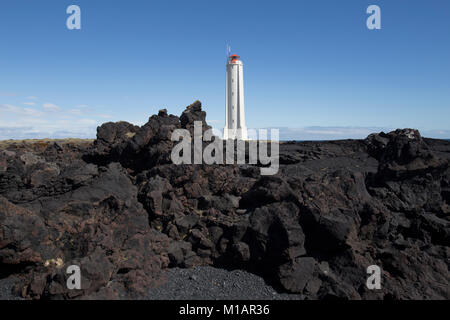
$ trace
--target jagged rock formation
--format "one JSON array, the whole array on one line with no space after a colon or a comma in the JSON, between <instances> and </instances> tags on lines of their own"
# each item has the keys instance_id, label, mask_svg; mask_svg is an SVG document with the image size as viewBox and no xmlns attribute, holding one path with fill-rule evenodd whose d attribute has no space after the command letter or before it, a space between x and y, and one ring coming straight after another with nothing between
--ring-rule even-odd
<instances>
[{"instance_id":1,"label":"jagged rock formation","mask_svg":"<svg viewBox=\"0 0 450 320\"><path fill-rule=\"evenodd\" d=\"M371 135L365 140L325 142L284 143L280 145L280 170L276 176L261 176L258 166L242 165L175 165L169 160L174 143L170 138L174 129L183 128L193 131L193 121L202 121L206 130L206 114L196 101L179 118L162 110L141 127L124 122L103 124L99 129L94 144L45 143L28 146L12 144L0 153L0 278L18 276L22 280L15 288L15 294L31 299L48 298L139 298L147 288L164 281L161 272L164 268L209 265L227 268L242 268L260 275L283 291L298 293L309 299L341 298L354 299L448 299L449 262L450 142L422 138L417 130L406 129ZM68 265L80 265L82 272L82 291L67 290L65 272ZM374 264L382 267L382 290L372 291L366 288L366 267Z\"/></svg>"}]
</instances>

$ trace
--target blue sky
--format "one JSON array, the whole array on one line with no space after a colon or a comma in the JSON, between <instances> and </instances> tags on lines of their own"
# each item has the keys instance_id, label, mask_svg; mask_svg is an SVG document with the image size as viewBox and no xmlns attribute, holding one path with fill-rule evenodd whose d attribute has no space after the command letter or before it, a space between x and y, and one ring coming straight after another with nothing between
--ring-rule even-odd
<instances>
[{"instance_id":1,"label":"blue sky","mask_svg":"<svg viewBox=\"0 0 450 320\"><path fill-rule=\"evenodd\" d=\"M247 127L282 127L282 138L299 139L362 138L371 132L402 127L419 128L425 136L450 138L450 0L397 0L393 1L363 0L227 1L207 0L203 1L85 0L1 0L0 5L0 138L95 137L96 126L104 122L122 120L142 124L161 108L167 108L170 113L179 115L187 105L197 99L201 100L208 115L207 120L217 128L223 127L225 103L225 45L230 42L233 52L242 56L244 71ZM67 30L66 25L66 8L73 3L81 7L82 30ZM371 3L381 7L382 30L368 30L366 26L366 9Z\"/></svg>"}]
</instances>

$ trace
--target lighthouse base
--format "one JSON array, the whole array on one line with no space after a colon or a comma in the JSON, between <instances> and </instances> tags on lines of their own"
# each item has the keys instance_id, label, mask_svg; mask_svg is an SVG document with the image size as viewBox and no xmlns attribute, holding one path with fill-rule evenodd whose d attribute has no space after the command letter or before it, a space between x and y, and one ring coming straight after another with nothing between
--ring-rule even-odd
<instances>
[{"instance_id":1,"label":"lighthouse base","mask_svg":"<svg viewBox=\"0 0 450 320\"><path fill-rule=\"evenodd\" d=\"M229 140L227 139L238 140L248 140L247 130L246 128L234 129L224 128L223 140Z\"/></svg>"}]
</instances>

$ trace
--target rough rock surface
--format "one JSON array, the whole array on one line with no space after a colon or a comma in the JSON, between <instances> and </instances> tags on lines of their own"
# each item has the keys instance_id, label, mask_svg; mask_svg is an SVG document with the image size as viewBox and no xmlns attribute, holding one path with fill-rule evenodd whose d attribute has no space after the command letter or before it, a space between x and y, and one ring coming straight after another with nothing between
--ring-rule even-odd
<instances>
[{"instance_id":1,"label":"rough rock surface","mask_svg":"<svg viewBox=\"0 0 450 320\"><path fill-rule=\"evenodd\" d=\"M0 283L15 283L11 295L28 299L100 299L145 298L151 288L158 288L166 282L164 269L203 266L246 270L262 277L281 292L295 293L306 299L449 299L450 209L450 142L422 138L417 130L406 129L371 135L366 139L325 142L289 142L280 144L280 170L275 176L261 176L258 165L174 165L169 157L176 142L171 141L171 132L181 128L193 130L193 121L201 121L207 130L206 115L198 101L186 108L180 118L162 110L141 127L124 122L103 124L97 131L97 138L93 144L40 142L30 145L12 143L0 149ZM366 267L377 264L382 270L382 290L368 290ZM79 264L82 274L82 290L68 290L66 267Z\"/></svg>"}]
</instances>

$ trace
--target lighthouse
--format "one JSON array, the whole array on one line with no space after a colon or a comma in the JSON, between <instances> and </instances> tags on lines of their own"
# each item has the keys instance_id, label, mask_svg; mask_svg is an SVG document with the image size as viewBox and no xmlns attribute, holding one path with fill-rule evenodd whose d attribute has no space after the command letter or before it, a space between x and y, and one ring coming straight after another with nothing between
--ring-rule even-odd
<instances>
[{"instance_id":1,"label":"lighthouse","mask_svg":"<svg viewBox=\"0 0 450 320\"><path fill-rule=\"evenodd\" d=\"M243 68L243 64L238 55L230 55L228 48L227 53L226 76L226 118L224 132L224 139L228 139L247 140L247 130L245 122L244 95Z\"/></svg>"}]
</instances>

